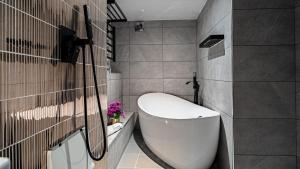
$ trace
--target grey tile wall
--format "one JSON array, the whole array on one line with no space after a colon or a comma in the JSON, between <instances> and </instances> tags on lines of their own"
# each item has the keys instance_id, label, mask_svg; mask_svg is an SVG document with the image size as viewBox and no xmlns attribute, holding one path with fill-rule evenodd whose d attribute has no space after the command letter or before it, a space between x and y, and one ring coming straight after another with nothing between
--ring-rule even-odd
<instances>
[{"instance_id":1,"label":"grey tile wall","mask_svg":"<svg viewBox=\"0 0 300 169\"><path fill-rule=\"evenodd\" d=\"M296 169L297 143L296 101L296 66L295 49L294 45L295 41L295 27L297 24L295 23L294 0L276 0L271 2L266 0L256 1L233 0L233 67L234 71L233 75L234 85L233 89L234 97L234 123L235 167L242 168L285 168Z\"/></svg>"},{"instance_id":2,"label":"grey tile wall","mask_svg":"<svg viewBox=\"0 0 300 169\"><path fill-rule=\"evenodd\" d=\"M239 58L234 60L234 71L235 69L234 76L236 81L295 81L295 53L294 46L290 45L288 46L235 46L233 51L235 55Z\"/></svg>"},{"instance_id":3,"label":"grey tile wall","mask_svg":"<svg viewBox=\"0 0 300 169\"><path fill-rule=\"evenodd\" d=\"M294 8L294 0L274 0L271 2L268 0L254 0L250 1L246 0L239 0L237 1L233 1L233 8L236 9L270 9L285 8L289 9ZM298 0L295 0L296 4Z\"/></svg>"},{"instance_id":4,"label":"grey tile wall","mask_svg":"<svg viewBox=\"0 0 300 169\"><path fill-rule=\"evenodd\" d=\"M233 18L234 20L234 27L233 31L234 37L234 44L237 45L293 45L294 43L294 9L257 9L255 10L234 10Z\"/></svg>"},{"instance_id":5,"label":"grey tile wall","mask_svg":"<svg viewBox=\"0 0 300 169\"><path fill-rule=\"evenodd\" d=\"M249 155L243 156L245 155L235 155L235 158L237 162L235 163L235 167L239 169L261 169L276 168L285 169L296 168L295 157L293 156L262 156L252 155L254 156Z\"/></svg>"},{"instance_id":6,"label":"grey tile wall","mask_svg":"<svg viewBox=\"0 0 300 169\"><path fill-rule=\"evenodd\" d=\"M300 82L299 84L300 76L300 30L299 32L300 26L300 2L299 0L295 0L295 38L296 64L296 105L297 123L297 164L298 169L300 168L300 140L299 142L300 138Z\"/></svg>"},{"instance_id":7,"label":"grey tile wall","mask_svg":"<svg viewBox=\"0 0 300 169\"><path fill-rule=\"evenodd\" d=\"M231 0L209 0L200 14L197 23L197 43L198 45L211 34L224 34L225 38L222 42L211 48L197 48L197 65L201 89L200 100L202 100L204 105L205 106L221 113L221 119L220 138L218 152L215 166L221 169L233 169L233 115L233 94L232 71L232 27Z\"/></svg>"},{"instance_id":8,"label":"grey tile wall","mask_svg":"<svg viewBox=\"0 0 300 169\"><path fill-rule=\"evenodd\" d=\"M234 84L234 103L236 103L234 109L234 116L237 118L286 118L293 119L296 117L295 112L295 82L250 82L252 83L246 82L239 82Z\"/></svg>"},{"instance_id":9,"label":"grey tile wall","mask_svg":"<svg viewBox=\"0 0 300 169\"><path fill-rule=\"evenodd\" d=\"M122 94L123 86L122 81L123 83L122 76L122 75L118 73L107 73L107 91L108 103L109 103L116 100L122 101Z\"/></svg>"},{"instance_id":10,"label":"grey tile wall","mask_svg":"<svg viewBox=\"0 0 300 169\"><path fill-rule=\"evenodd\" d=\"M235 154L240 155L277 156L296 156L296 150L297 152L296 143L296 121L293 119L248 119L235 119L234 122L235 146Z\"/></svg>"},{"instance_id":11,"label":"grey tile wall","mask_svg":"<svg viewBox=\"0 0 300 169\"><path fill-rule=\"evenodd\" d=\"M43 168L47 168L47 150L56 145L76 129L83 126L83 95L82 72L83 65L88 71L88 100L91 143L91 147L94 153L100 153L104 145L101 141L104 136L97 134L100 132L99 123L99 115L94 113L98 111L95 105L95 96L93 84L91 80L91 66L82 64L82 57L80 56L76 66L60 62L61 55L58 52L58 26L61 25L71 27L76 30L79 36L85 37L85 29L83 24L78 24L77 29L72 22L72 16L78 15L78 22L83 23L82 4L88 4L93 24L93 28L95 37L94 51L96 58L98 86L101 98L103 111L105 112L107 108L106 69L106 1L102 0L76 0L72 1L68 0L21 1L17 0L0 0L0 121L0 156L10 157L12 169L27 168L33 168L38 169ZM106 158L100 162L96 164L96 168L106 168Z\"/></svg>"},{"instance_id":12,"label":"grey tile wall","mask_svg":"<svg viewBox=\"0 0 300 169\"><path fill-rule=\"evenodd\" d=\"M163 61L195 61L196 59L196 48L195 44L188 44L186 45L163 45L163 51L162 51L164 55L163 56Z\"/></svg>"},{"instance_id":13,"label":"grey tile wall","mask_svg":"<svg viewBox=\"0 0 300 169\"><path fill-rule=\"evenodd\" d=\"M112 71L121 72L123 77L123 102L126 109L133 112L138 111L136 101L140 95L150 92L162 92L174 94L188 100L193 100L193 90L191 85L185 85L185 82L192 79L193 72L196 72L197 68L196 59L196 20L189 20L185 21L148 21L144 23L144 32L135 32L134 29L135 22L121 23L116 24L117 31L127 35L122 35L119 43L117 39L117 51L124 52L117 55L117 62L112 63Z\"/></svg>"}]
</instances>

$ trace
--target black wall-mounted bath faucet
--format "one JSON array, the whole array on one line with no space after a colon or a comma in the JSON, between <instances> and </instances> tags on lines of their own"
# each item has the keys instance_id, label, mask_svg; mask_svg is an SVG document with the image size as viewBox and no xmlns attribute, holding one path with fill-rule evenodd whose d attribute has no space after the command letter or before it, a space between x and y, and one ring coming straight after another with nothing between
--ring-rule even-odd
<instances>
[{"instance_id":1,"label":"black wall-mounted bath faucet","mask_svg":"<svg viewBox=\"0 0 300 169\"><path fill-rule=\"evenodd\" d=\"M200 86L197 80L197 75L195 71L193 74L193 81L190 81L186 82L186 85L191 84L189 83L193 82L194 96L194 103L197 104L199 103L198 99L198 95Z\"/></svg>"}]
</instances>

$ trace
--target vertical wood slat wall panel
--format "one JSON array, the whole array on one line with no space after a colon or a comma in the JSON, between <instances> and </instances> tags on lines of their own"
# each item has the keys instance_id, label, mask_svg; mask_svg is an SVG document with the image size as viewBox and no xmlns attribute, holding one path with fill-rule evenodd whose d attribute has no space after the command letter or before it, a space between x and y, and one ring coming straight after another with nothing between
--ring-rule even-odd
<instances>
[{"instance_id":1,"label":"vertical wood slat wall panel","mask_svg":"<svg viewBox=\"0 0 300 169\"><path fill-rule=\"evenodd\" d=\"M58 50L58 26L62 25L72 28L72 17L75 13L79 15L77 33L81 38L85 37L85 30L82 6L85 4L89 5L91 15L93 23L94 39L95 43L94 48L98 82L103 111L107 110L106 69L106 1L102 0L45 0L41 1L35 0L0 0L0 156L9 157L12 163L12 169L19 169L46 168L47 160L46 154L48 150L65 138L77 128L83 126L83 103L82 58L81 53L76 66L60 62L60 56ZM91 62L89 56L89 50L86 54L88 63L86 67L88 71L88 109L90 125L91 144L95 154L100 153L103 147L100 121L97 108L94 87L93 87ZM105 160L97 164L97 168L106 168Z\"/></svg>"}]
</instances>

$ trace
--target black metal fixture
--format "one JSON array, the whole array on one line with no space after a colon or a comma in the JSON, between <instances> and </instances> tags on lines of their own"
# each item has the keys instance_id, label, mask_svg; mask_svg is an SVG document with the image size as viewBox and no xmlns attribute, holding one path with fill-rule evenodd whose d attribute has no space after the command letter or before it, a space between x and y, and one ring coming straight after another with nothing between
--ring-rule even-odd
<instances>
[{"instance_id":1,"label":"black metal fixture","mask_svg":"<svg viewBox=\"0 0 300 169\"><path fill-rule=\"evenodd\" d=\"M143 32L144 30L144 22L136 22L135 28L135 32Z\"/></svg>"},{"instance_id":2,"label":"black metal fixture","mask_svg":"<svg viewBox=\"0 0 300 169\"><path fill-rule=\"evenodd\" d=\"M70 63L74 65L76 64L80 50L79 46L77 44L79 39L77 36L75 31L61 25L59 27L59 42L60 46L59 50L60 50L61 61L65 63Z\"/></svg>"},{"instance_id":3,"label":"black metal fixture","mask_svg":"<svg viewBox=\"0 0 300 169\"><path fill-rule=\"evenodd\" d=\"M204 41L200 43L199 48L208 48L212 47L217 44L221 41L224 40L224 35L210 35L209 37L204 40Z\"/></svg>"},{"instance_id":4,"label":"black metal fixture","mask_svg":"<svg viewBox=\"0 0 300 169\"><path fill-rule=\"evenodd\" d=\"M196 72L194 72L193 75L193 81L190 81L186 82L186 85L191 84L189 83L193 82L194 96L194 103L197 104L199 103L198 99L198 95L200 86L197 80Z\"/></svg>"},{"instance_id":5,"label":"black metal fixture","mask_svg":"<svg viewBox=\"0 0 300 169\"><path fill-rule=\"evenodd\" d=\"M108 22L127 22L127 19L125 15L118 4L115 0L107 0L107 10Z\"/></svg>"},{"instance_id":6,"label":"black metal fixture","mask_svg":"<svg viewBox=\"0 0 300 169\"><path fill-rule=\"evenodd\" d=\"M116 40L115 36L116 32L115 27L111 25L112 24L108 22L107 27L107 58L113 61L114 63L116 60Z\"/></svg>"},{"instance_id":7,"label":"black metal fixture","mask_svg":"<svg viewBox=\"0 0 300 169\"><path fill-rule=\"evenodd\" d=\"M115 0L107 0L107 18L108 16L107 23L107 58L115 62L116 60L116 51L115 53L116 40L115 35L116 37L115 27L111 24L114 22L127 22L127 19L120 7Z\"/></svg>"},{"instance_id":8,"label":"black metal fixture","mask_svg":"<svg viewBox=\"0 0 300 169\"><path fill-rule=\"evenodd\" d=\"M107 148L107 144L105 126L101 105L100 101L100 97L98 89L98 85L96 73L96 68L94 55L93 50L93 39L92 24L88 12L88 7L84 4L84 14L87 39L82 39L76 36L76 32L73 30L63 26L59 26L59 33L60 53L62 57L61 60L63 62L70 63L74 65L76 64L78 56L80 52L80 48L82 50L82 54L83 64L84 65L86 64L86 60L85 51L86 46L89 46L91 57L93 77L95 89L97 105L98 105L100 119L101 123L103 139L103 143L104 145L101 153L99 157L96 157L92 152L90 144L88 126L87 97L86 67L87 66L83 66L83 80L84 110L85 132L87 152L93 160L97 161L101 160L104 156Z\"/></svg>"}]
</instances>

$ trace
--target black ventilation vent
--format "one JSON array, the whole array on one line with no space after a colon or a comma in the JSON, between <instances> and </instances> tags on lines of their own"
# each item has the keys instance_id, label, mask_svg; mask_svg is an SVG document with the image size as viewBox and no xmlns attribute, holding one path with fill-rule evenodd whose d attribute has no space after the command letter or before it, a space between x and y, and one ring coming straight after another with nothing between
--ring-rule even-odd
<instances>
[{"instance_id":1,"label":"black ventilation vent","mask_svg":"<svg viewBox=\"0 0 300 169\"><path fill-rule=\"evenodd\" d=\"M210 35L209 37L204 40L204 41L200 43L199 48L209 48L215 45L221 41L224 40L224 35Z\"/></svg>"}]
</instances>

